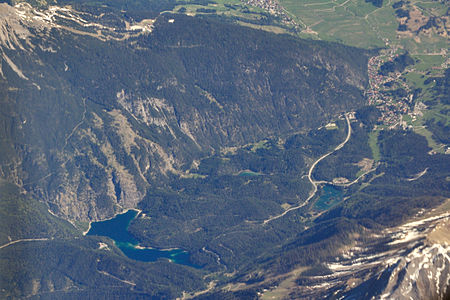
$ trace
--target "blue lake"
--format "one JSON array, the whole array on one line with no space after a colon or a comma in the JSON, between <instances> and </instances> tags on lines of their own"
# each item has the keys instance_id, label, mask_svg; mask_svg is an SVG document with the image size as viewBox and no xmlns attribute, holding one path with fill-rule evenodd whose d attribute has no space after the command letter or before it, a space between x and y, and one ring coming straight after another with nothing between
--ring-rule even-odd
<instances>
[{"instance_id":1,"label":"blue lake","mask_svg":"<svg viewBox=\"0 0 450 300\"><path fill-rule=\"evenodd\" d=\"M117 215L112 219L99 222L92 222L90 229L87 234L88 235L105 236L113 239L117 247L128 257L135 260L146 262L152 262L157 260L160 258L165 258L169 259L175 263L186 265L194 267L198 267L189 262L189 253L180 249L163 250L151 248L140 248L137 240L129 233L128 228L131 221L138 215L138 211L132 210L128 210L127 212Z\"/></svg>"},{"instance_id":2,"label":"blue lake","mask_svg":"<svg viewBox=\"0 0 450 300\"><path fill-rule=\"evenodd\" d=\"M320 198L317 201L314 206L316 209L321 210L326 210L337 204L342 201L343 197L343 194L341 189L337 187L335 187L331 185L325 185L322 189Z\"/></svg>"}]
</instances>

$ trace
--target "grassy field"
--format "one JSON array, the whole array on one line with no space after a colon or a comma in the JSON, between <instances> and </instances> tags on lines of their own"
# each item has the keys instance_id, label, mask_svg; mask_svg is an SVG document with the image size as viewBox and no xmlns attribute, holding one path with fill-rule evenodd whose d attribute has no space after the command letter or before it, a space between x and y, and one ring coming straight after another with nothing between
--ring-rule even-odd
<instances>
[{"instance_id":1,"label":"grassy field","mask_svg":"<svg viewBox=\"0 0 450 300\"><path fill-rule=\"evenodd\" d=\"M417 59L418 61L415 65L414 67L416 71L421 71L425 72L430 70L435 73L439 72L440 71L432 68L440 68L443 63L444 63L446 59L446 55L437 54L435 55L414 55L413 57Z\"/></svg>"},{"instance_id":2,"label":"grassy field","mask_svg":"<svg viewBox=\"0 0 450 300\"><path fill-rule=\"evenodd\" d=\"M237 23L242 26L244 26L256 29L272 32L278 34L289 34L289 32L285 29L277 26L271 25L259 25L246 22L242 21L238 21Z\"/></svg>"},{"instance_id":3,"label":"grassy field","mask_svg":"<svg viewBox=\"0 0 450 300\"><path fill-rule=\"evenodd\" d=\"M206 5L196 4L192 4L188 1L177 0L179 4L171 11L175 13L180 12L191 16L200 15L216 15L225 17L238 19L237 23L241 25L279 34L284 34L289 33L283 24L276 22L269 25L259 25L258 22L267 18L268 12L261 8L247 5L239 0L217 0Z\"/></svg>"},{"instance_id":4,"label":"grassy field","mask_svg":"<svg viewBox=\"0 0 450 300\"><path fill-rule=\"evenodd\" d=\"M425 103L427 105L427 109L423 110L421 115L417 116L417 118L413 119L408 115L403 115L403 120L407 122L408 125L412 125L415 132L423 136L427 139L429 146L435 151L442 154L445 150L445 147L441 144L435 141L431 132L427 129L425 125L428 120L433 120L433 122L440 122L448 126L450 123L450 116L442 112L449 110L450 106L438 102L428 106L429 101L434 99L433 90L434 82L425 85L425 81L428 76L423 76L423 72L417 70L422 68L426 70L431 70L433 66L440 65L441 57L431 56L433 57L428 57L419 63L417 68L413 71L403 75L403 77L409 86L413 86L415 88L421 88L422 90L418 101ZM439 70L434 69L435 73L439 73Z\"/></svg>"},{"instance_id":5,"label":"grassy field","mask_svg":"<svg viewBox=\"0 0 450 300\"><path fill-rule=\"evenodd\" d=\"M379 33L381 31L394 32L397 26L395 17L389 5L379 9L368 3L363 0L338 0L334 1L318 0L280 0L281 4L289 11L297 22L301 25L307 28L301 35L306 37L315 35L321 39L341 42L347 44L367 48L384 47L385 43Z\"/></svg>"},{"instance_id":6,"label":"grassy field","mask_svg":"<svg viewBox=\"0 0 450 300\"><path fill-rule=\"evenodd\" d=\"M397 1L392 0L384 1L383 6L379 8L363 0L280 0L281 4L303 29L300 36L335 41L354 46L365 48L390 47L394 46L407 49L412 53L435 53L447 48L448 39L434 34L416 36L410 33L401 33L397 31L399 22L395 14L395 10L391 5ZM428 17L445 15L447 9L445 3L414 1L409 2L408 7L413 9L416 15Z\"/></svg>"},{"instance_id":7,"label":"grassy field","mask_svg":"<svg viewBox=\"0 0 450 300\"><path fill-rule=\"evenodd\" d=\"M268 142L267 140L264 140L260 141L252 145L251 150L252 152L256 152L259 149L269 149L270 147L267 142Z\"/></svg>"},{"instance_id":8,"label":"grassy field","mask_svg":"<svg viewBox=\"0 0 450 300\"><path fill-rule=\"evenodd\" d=\"M381 156L380 151L378 144L378 139L379 131L377 130L373 130L369 135L369 145L372 151L373 158L375 162L379 161Z\"/></svg>"},{"instance_id":9,"label":"grassy field","mask_svg":"<svg viewBox=\"0 0 450 300\"><path fill-rule=\"evenodd\" d=\"M398 0L384 0L383 6L379 8L363 0L279 0L286 13L303 29L298 34L301 38L318 39L340 42L348 45L366 48L399 47L408 50L413 54L434 54L439 53L444 49L448 48L448 38L434 34L417 35L410 32L397 32L399 21L395 14L395 9L391 6ZM178 0L179 5L174 8L172 12L182 12L189 15L210 14L216 14L221 16L240 19L238 24L277 33L289 33L288 28L293 29L278 21L268 25L261 25L255 24L260 20L264 19L268 12L260 8L245 4L240 0L217 0L205 5L195 4L195 1L188 1ZM413 0L408 3L408 8L413 10L415 16L423 16L427 18L431 16L442 16L446 14L447 6L443 3L428 1ZM430 63L434 58L426 58L425 64ZM203 9L214 10L209 12Z\"/></svg>"},{"instance_id":10,"label":"grassy field","mask_svg":"<svg viewBox=\"0 0 450 300\"><path fill-rule=\"evenodd\" d=\"M445 148L444 145L438 144L436 143L432 137L432 133L429 131L424 127L419 126L415 126L414 128L414 132L423 136L427 139L428 145L430 147L436 152L439 153L443 153L445 152Z\"/></svg>"}]
</instances>

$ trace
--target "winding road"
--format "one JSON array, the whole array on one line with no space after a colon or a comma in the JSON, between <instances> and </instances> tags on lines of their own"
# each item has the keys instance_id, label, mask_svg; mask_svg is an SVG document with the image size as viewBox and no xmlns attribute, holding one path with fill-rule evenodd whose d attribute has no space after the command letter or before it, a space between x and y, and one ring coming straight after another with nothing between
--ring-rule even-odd
<instances>
[{"instance_id":1,"label":"winding road","mask_svg":"<svg viewBox=\"0 0 450 300\"><path fill-rule=\"evenodd\" d=\"M4 248L17 243L22 242L39 241L46 241L50 239L48 238L38 238L34 239L21 239L9 242L10 243L5 244L0 246L0 249Z\"/></svg>"},{"instance_id":2,"label":"winding road","mask_svg":"<svg viewBox=\"0 0 450 300\"><path fill-rule=\"evenodd\" d=\"M278 215L269 218L263 221L263 224L266 224L285 215L291 211L296 210L308 204L310 200L314 197L318 190L317 185L324 182L322 181L317 181L313 180L312 175L314 169L319 162L336 151L342 148L349 140L351 136L352 131L350 121L346 113L345 116L347 122L348 130L347 135L344 141L331 151L325 154L316 160L311 166L308 173L308 179L313 186L313 190L310 194L308 198L301 204L297 206L289 208L282 213Z\"/></svg>"}]
</instances>

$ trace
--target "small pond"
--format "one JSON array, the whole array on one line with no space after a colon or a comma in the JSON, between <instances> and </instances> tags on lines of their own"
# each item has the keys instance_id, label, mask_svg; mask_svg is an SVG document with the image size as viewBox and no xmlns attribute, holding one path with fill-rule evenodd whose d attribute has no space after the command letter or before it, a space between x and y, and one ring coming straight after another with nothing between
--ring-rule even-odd
<instances>
[{"instance_id":1,"label":"small pond","mask_svg":"<svg viewBox=\"0 0 450 300\"><path fill-rule=\"evenodd\" d=\"M322 189L320 198L317 201L314 206L315 209L322 210L326 210L337 204L342 201L343 197L343 193L341 189L339 187L335 187L327 184Z\"/></svg>"}]
</instances>

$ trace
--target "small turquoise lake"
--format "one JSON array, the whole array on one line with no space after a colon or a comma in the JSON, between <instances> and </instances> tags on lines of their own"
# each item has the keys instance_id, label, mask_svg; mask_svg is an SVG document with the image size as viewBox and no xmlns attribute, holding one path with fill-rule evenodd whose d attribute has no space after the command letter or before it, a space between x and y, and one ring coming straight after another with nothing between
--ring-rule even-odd
<instances>
[{"instance_id":1,"label":"small turquoise lake","mask_svg":"<svg viewBox=\"0 0 450 300\"><path fill-rule=\"evenodd\" d=\"M343 193L341 189L337 187L335 187L331 185L325 185L322 189L321 195L320 197L315 204L314 207L319 210L326 210L337 204L342 201L343 197Z\"/></svg>"},{"instance_id":2,"label":"small turquoise lake","mask_svg":"<svg viewBox=\"0 0 450 300\"><path fill-rule=\"evenodd\" d=\"M128 228L131 221L138 215L138 211L134 210L129 210L123 214L119 214L112 219L99 222L92 222L87 235L105 236L113 239L116 245L127 257L138 261L149 262L153 262L161 258L166 258L177 264L187 265L193 267L198 267L189 262L189 253L183 250L179 249L162 250L153 248L148 248L140 247L138 241L129 233Z\"/></svg>"}]
</instances>

